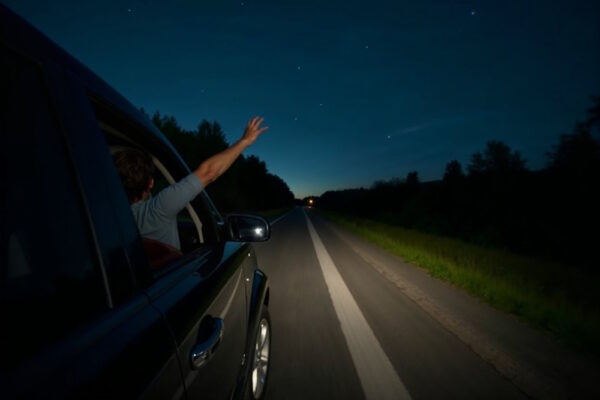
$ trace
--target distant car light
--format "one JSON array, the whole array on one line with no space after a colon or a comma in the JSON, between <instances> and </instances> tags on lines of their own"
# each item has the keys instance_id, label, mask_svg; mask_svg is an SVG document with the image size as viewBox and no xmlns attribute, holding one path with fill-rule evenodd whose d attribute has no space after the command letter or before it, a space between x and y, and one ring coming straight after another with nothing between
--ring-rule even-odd
<instances>
[{"instance_id":1,"label":"distant car light","mask_svg":"<svg viewBox=\"0 0 600 400\"><path fill-rule=\"evenodd\" d=\"M264 233L264 232L263 228L259 227L258 227L254 229L254 232L257 237L262 237Z\"/></svg>"}]
</instances>

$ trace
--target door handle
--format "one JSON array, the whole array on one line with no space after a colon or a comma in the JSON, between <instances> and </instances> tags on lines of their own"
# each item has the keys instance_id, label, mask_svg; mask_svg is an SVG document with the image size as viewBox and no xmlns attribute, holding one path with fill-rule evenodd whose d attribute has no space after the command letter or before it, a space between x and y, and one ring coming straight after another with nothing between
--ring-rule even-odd
<instances>
[{"instance_id":1,"label":"door handle","mask_svg":"<svg viewBox=\"0 0 600 400\"><path fill-rule=\"evenodd\" d=\"M192 350L191 355L191 363L193 369L197 369L203 366L213 355L221 341L223 334L224 323L223 319L208 317L212 319L213 324L212 331L208 339L205 341L196 345Z\"/></svg>"}]
</instances>

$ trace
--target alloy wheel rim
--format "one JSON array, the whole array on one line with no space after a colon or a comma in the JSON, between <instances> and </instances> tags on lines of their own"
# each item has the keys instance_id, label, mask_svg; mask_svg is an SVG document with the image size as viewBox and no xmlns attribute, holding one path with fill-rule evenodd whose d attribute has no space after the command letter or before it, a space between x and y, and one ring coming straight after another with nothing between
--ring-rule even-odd
<instances>
[{"instance_id":1,"label":"alloy wheel rim","mask_svg":"<svg viewBox=\"0 0 600 400\"><path fill-rule=\"evenodd\" d=\"M268 321L266 319L262 319L260 323L255 345L255 349L252 370L252 390L254 398L260 398L263 392L268 371L270 350L270 334Z\"/></svg>"}]
</instances>

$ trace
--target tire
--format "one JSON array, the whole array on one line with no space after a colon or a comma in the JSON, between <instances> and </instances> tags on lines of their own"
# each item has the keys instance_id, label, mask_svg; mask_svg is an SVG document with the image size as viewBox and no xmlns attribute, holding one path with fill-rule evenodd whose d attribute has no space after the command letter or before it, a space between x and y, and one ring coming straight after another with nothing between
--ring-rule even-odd
<instances>
[{"instance_id":1,"label":"tire","mask_svg":"<svg viewBox=\"0 0 600 400\"><path fill-rule=\"evenodd\" d=\"M269 313L265 305L263 306L260 319L258 330L254 340L254 345L252 349L252 354L248 390L248 397L255 400L264 399L267 385L270 366L271 332L271 322Z\"/></svg>"}]
</instances>

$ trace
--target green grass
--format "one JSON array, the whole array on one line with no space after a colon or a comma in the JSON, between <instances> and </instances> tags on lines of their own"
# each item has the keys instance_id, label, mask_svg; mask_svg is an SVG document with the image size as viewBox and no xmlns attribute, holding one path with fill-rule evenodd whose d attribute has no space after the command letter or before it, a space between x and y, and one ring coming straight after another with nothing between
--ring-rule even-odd
<instances>
[{"instance_id":1,"label":"green grass","mask_svg":"<svg viewBox=\"0 0 600 400\"><path fill-rule=\"evenodd\" d=\"M565 341L580 349L600 354L600 315L599 274L591 276L568 266L513 254L502 250L478 246L455 239L437 236L369 220L320 211L322 215L409 262L425 269L433 276L455 285L497 308L514 314L536 326L552 332Z\"/></svg>"}]
</instances>

